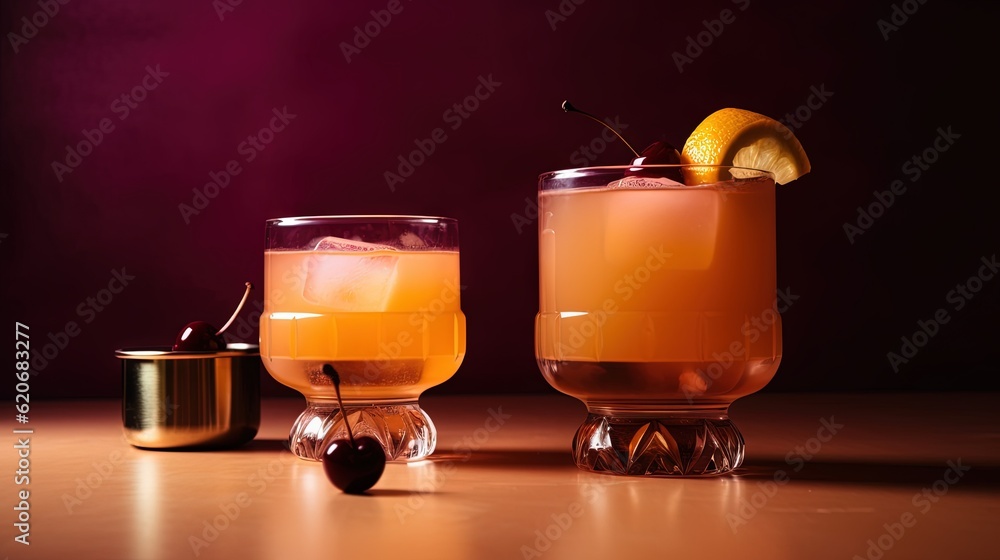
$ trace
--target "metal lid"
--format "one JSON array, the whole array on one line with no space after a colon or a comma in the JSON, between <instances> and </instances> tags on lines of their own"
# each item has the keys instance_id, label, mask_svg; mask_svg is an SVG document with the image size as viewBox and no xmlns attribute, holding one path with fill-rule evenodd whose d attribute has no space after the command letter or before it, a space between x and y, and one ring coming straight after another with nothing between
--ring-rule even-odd
<instances>
[{"instance_id":1,"label":"metal lid","mask_svg":"<svg viewBox=\"0 0 1000 560\"><path fill-rule=\"evenodd\" d=\"M211 351L173 351L170 346L156 346L125 348L115 350L115 357L129 359L145 359L158 360L181 359L197 359L231 357L238 357L259 355L259 346L254 344L240 343L229 343L225 350Z\"/></svg>"}]
</instances>

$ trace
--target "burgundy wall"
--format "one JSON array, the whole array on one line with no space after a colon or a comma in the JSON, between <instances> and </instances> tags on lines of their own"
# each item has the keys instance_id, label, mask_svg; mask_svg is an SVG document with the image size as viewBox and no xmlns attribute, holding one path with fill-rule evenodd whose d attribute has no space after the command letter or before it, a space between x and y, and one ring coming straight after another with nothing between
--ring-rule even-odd
<instances>
[{"instance_id":1,"label":"burgundy wall","mask_svg":"<svg viewBox=\"0 0 1000 560\"><path fill-rule=\"evenodd\" d=\"M770 390L909 389L998 389L991 354L998 332L997 280L986 281L972 299L948 294L997 252L993 127L995 91L983 82L992 70L975 59L995 52L996 2L891 2L821 3L751 0L697 2L440 2L403 0L359 2L137 2L47 0L2 3L2 202L0 248L3 321L28 323L37 360L31 391L35 397L113 396L121 393L115 347L165 343L189 320L225 321L245 281L262 282L263 223L266 218L306 214L405 213L444 215L459 218L469 342L467 362L441 392L550 391L534 365L532 341L537 298L536 232L529 208L540 172L582 164L581 144L604 150L592 163L625 164L629 154L616 142L604 147L595 124L559 111L562 99L618 121L637 145L664 138L680 145L701 119L722 106L742 107L778 117L799 111L797 134L811 156L814 173L778 191L779 285L800 297L785 314L785 358ZM896 372L886 358L941 308L949 320ZM446 138L403 182L389 186L384 175L438 127ZM907 189L852 242L844 229L893 184ZM948 129L958 136L923 170L911 161ZM272 123L277 130L259 148L241 144ZM478 91L482 99L463 117L449 109ZM212 175L229 184L196 199ZM357 27L377 35L353 48ZM0 395L9 399L14 382L0 384ZM268 379L268 394L289 394Z\"/></svg>"}]
</instances>

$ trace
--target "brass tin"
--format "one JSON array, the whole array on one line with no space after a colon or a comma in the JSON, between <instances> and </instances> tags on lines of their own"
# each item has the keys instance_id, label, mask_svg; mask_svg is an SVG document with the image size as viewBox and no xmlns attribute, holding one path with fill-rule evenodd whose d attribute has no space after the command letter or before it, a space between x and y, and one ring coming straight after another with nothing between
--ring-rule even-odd
<instances>
[{"instance_id":1,"label":"brass tin","mask_svg":"<svg viewBox=\"0 0 1000 560\"><path fill-rule=\"evenodd\" d=\"M125 436L128 442L136 447L153 449L212 448L236 447L252 440L258 431L260 420L260 359L258 346L246 344L229 344L225 351L205 352L173 352L167 347L128 348L116 350L115 355L122 359L123 385L123 420Z\"/></svg>"}]
</instances>

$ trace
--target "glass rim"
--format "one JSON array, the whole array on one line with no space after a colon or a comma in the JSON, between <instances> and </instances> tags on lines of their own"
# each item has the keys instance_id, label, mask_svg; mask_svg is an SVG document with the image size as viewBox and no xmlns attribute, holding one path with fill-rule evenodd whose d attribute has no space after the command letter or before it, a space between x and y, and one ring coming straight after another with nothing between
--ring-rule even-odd
<instances>
[{"instance_id":1,"label":"glass rim","mask_svg":"<svg viewBox=\"0 0 1000 560\"><path fill-rule=\"evenodd\" d=\"M567 176L561 178L571 178L598 174L602 172L622 172L632 170L636 171L647 170L689 168L699 168L723 170L738 170L757 173L762 177L766 177L774 180L775 173L761 169L743 166L714 164L681 163L675 164L631 165L595 166L563 169L545 172L539 175L539 180L546 180L556 178L562 174Z\"/></svg>"},{"instance_id":2,"label":"glass rim","mask_svg":"<svg viewBox=\"0 0 1000 560\"><path fill-rule=\"evenodd\" d=\"M359 215L324 215L271 218L264 221L268 226L287 227L305 225L314 225L330 223L385 223L394 222L401 223L450 224L457 224L457 219L440 216L375 214L369 215L357 214Z\"/></svg>"}]
</instances>

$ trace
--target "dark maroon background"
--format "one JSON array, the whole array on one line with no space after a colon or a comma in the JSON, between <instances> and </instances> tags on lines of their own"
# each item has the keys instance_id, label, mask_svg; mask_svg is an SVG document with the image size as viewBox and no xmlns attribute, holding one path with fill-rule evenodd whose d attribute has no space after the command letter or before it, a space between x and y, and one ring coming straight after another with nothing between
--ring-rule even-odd
<instances>
[{"instance_id":1,"label":"dark maroon background","mask_svg":"<svg viewBox=\"0 0 1000 560\"><path fill-rule=\"evenodd\" d=\"M71 0L16 52L9 41L40 8L37 2L2 3L2 163L4 200L0 214L3 321L28 323L36 353L71 320L81 329L32 379L32 397L114 396L121 393L116 347L169 343L180 326L195 319L222 323L238 299L244 279L262 283L263 226L266 218L309 214L408 213L454 216L461 224L463 308L468 317L468 356L458 375L434 392L551 391L535 367L532 342L537 299L536 229L533 223L519 232L511 215L524 213L540 172L574 166L572 153L601 134L594 123L559 111L562 99L627 124L626 136L641 145L663 137L679 145L702 118L720 107L733 106L781 117L808 102L812 86L834 92L796 132L811 157L814 172L778 191L778 283L800 297L785 315L785 357L770 390L913 389L996 389L997 283L992 281L896 373L885 357L946 302L946 294L997 251L995 103L996 2L895 2L915 13L885 40L877 22L892 17L893 1L808 4L790 1L638 2L562 2L567 15L553 30L545 11L559 12L560 1L439 2L402 0L402 9L349 64L340 48L388 2L244 2L220 18L210 0L149 3ZM239 143L268 123L273 108L286 108L296 118L187 225L178 209L236 154ZM382 175L436 127L445 127L448 139L392 193ZM909 188L852 246L842 227L896 178ZM939 127L950 127L962 137L914 183L901 170L903 162L932 144ZM106 117L116 126L73 172L58 180L51 166ZM680 73L672 57L727 8L736 18ZM150 65L170 74L122 121L112 102L139 84ZM455 131L442 113L475 91L480 75L501 83ZM83 316L77 307L101 290L121 267L136 278L101 313ZM615 141L594 163L625 164L629 154ZM290 394L265 375L266 394ZM0 386L4 398L13 394L13 377Z\"/></svg>"}]
</instances>

